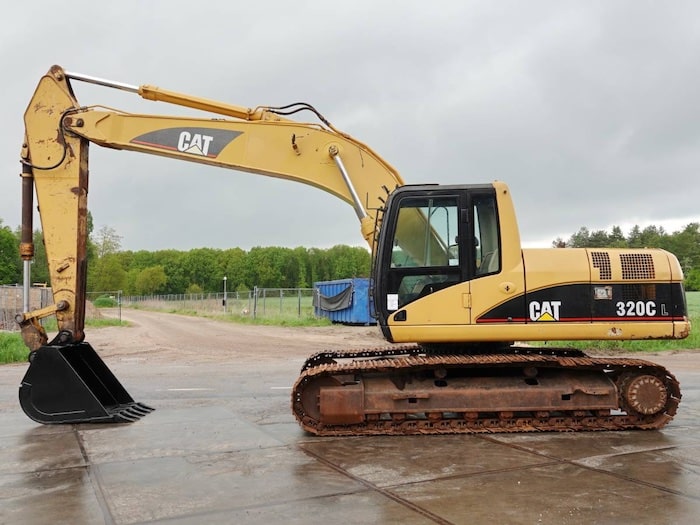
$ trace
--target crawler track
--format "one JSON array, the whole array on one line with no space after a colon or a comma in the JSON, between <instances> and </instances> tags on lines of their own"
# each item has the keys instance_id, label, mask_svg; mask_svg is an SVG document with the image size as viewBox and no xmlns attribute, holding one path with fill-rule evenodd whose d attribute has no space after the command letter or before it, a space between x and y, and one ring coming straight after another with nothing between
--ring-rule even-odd
<instances>
[{"instance_id":1,"label":"crawler track","mask_svg":"<svg viewBox=\"0 0 700 525\"><path fill-rule=\"evenodd\" d=\"M419 345L316 354L307 360L292 391L292 408L299 423L308 432L323 436L360 435L390 435L554 431L589 431L643 429L660 429L675 415L681 397L679 384L675 377L662 366L639 359L590 357L578 351L566 350L512 348L498 353L438 354L426 353ZM359 390L358 384L367 379L380 377L389 378L397 385L395 392L387 396L402 400L403 383L419 374L450 378L451 374L475 373L480 374L516 374L523 370L540 371L577 384L580 378L595 376L596 381L605 381L616 405L606 409L589 408L577 406L570 410L556 406L525 410L497 407L486 399L481 406L470 405L448 410L432 410L421 413L393 409L385 413L369 412L353 415L350 422L343 421L343 417L324 417L320 412L320 392L329 386L343 394L342 389L348 387ZM575 387L588 394L599 395L592 386ZM470 387L468 378L461 391L476 392L479 387ZM427 398L440 391L437 387L422 396Z\"/></svg>"}]
</instances>

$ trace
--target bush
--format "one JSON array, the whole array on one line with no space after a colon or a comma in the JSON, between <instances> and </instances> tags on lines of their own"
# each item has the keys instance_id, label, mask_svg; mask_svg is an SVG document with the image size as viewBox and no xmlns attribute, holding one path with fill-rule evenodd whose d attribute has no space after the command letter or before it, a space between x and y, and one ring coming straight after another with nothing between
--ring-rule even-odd
<instances>
[{"instance_id":1,"label":"bush","mask_svg":"<svg viewBox=\"0 0 700 525\"><path fill-rule=\"evenodd\" d=\"M98 308L109 308L118 306L117 299L112 296L103 295L99 297L93 301L94 306Z\"/></svg>"},{"instance_id":2,"label":"bush","mask_svg":"<svg viewBox=\"0 0 700 525\"><path fill-rule=\"evenodd\" d=\"M7 363L27 361L29 350L25 345L19 333L0 332L0 363Z\"/></svg>"},{"instance_id":3,"label":"bush","mask_svg":"<svg viewBox=\"0 0 700 525\"><path fill-rule=\"evenodd\" d=\"M686 275L685 286L685 291L700 291L700 268L694 268Z\"/></svg>"}]
</instances>

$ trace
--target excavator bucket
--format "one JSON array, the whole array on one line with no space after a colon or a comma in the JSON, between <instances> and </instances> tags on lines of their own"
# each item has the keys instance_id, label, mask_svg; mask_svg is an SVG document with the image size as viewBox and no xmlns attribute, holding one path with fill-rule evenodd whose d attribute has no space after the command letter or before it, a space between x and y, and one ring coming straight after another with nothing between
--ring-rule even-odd
<instances>
[{"instance_id":1,"label":"excavator bucket","mask_svg":"<svg viewBox=\"0 0 700 525\"><path fill-rule=\"evenodd\" d=\"M43 346L30 354L30 365L20 385L19 398L22 409L32 419L42 424L65 423L124 423L136 421L155 409L146 405L135 402L109 369L90 344L84 342L62 346Z\"/></svg>"}]
</instances>

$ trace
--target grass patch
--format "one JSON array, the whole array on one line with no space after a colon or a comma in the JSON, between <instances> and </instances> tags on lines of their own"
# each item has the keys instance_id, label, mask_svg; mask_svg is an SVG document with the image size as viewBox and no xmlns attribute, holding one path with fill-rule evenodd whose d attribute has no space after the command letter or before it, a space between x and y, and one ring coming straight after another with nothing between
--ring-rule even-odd
<instances>
[{"instance_id":1,"label":"grass patch","mask_svg":"<svg viewBox=\"0 0 700 525\"><path fill-rule=\"evenodd\" d=\"M25 345L19 332L0 332L0 364L4 364L18 362L23 362L27 361L29 350ZM96 328L112 326L129 326L125 320L120 323L119 319L112 318L86 319L86 327ZM55 318L45 320L44 327L49 334L57 332L57 324ZM50 334L49 338L54 337Z\"/></svg>"},{"instance_id":2,"label":"grass patch","mask_svg":"<svg viewBox=\"0 0 700 525\"><path fill-rule=\"evenodd\" d=\"M110 318L107 317L103 318L87 319L85 323L86 327L95 328L107 327L114 326L127 326L130 324L126 321L122 320L121 321L117 318Z\"/></svg>"},{"instance_id":3,"label":"grass patch","mask_svg":"<svg viewBox=\"0 0 700 525\"><path fill-rule=\"evenodd\" d=\"M157 311L172 314L209 318L214 320L249 325L275 326L304 327L332 326L331 320L327 318L321 318L310 315L298 317L296 316L278 316L270 315L254 317L247 315L215 313L190 309L170 308L166 309L148 308L142 306L132 307L140 310Z\"/></svg>"},{"instance_id":4,"label":"grass patch","mask_svg":"<svg viewBox=\"0 0 700 525\"><path fill-rule=\"evenodd\" d=\"M9 363L27 361L29 350L25 345L19 333L11 332L0 332L0 363L5 364Z\"/></svg>"},{"instance_id":5,"label":"grass patch","mask_svg":"<svg viewBox=\"0 0 700 525\"><path fill-rule=\"evenodd\" d=\"M85 320L85 328L97 328L113 326L128 326L128 321L121 321L117 318L106 317L102 318L89 318ZM58 331L57 321L55 317L51 317L44 320L42 324L45 330L49 333Z\"/></svg>"},{"instance_id":6,"label":"grass patch","mask_svg":"<svg viewBox=\"0 0 700 525\"><path fill-rule=\"evenodd\" d=\"M307 327L332 326L331 320L327 318L321 318L312 316L304 317L282 317L270 316L254 318L250 316L242 316L235 315L231 316L214 316L213 318L230 322L252 325L275 326L302 327Z\"/></svg>"}]
</instances>

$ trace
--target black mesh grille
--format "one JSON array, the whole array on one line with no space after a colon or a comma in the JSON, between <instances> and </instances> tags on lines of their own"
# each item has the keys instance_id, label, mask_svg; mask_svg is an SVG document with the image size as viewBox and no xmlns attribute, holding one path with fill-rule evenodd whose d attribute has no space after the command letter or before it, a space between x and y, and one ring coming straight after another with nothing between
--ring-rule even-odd
<instances>
[{"instance_id":1,"label":"black mesh grille","mask_svg":"<svg viewBox=\"0 0 700 525\"><path fill-rule=\"evenodd\" d=\"M653 300L657 299L656 286L653 284L631 284L627 285L622 285L622 299L625 301Z\"/></svg>"},{"instance_id":2,"label":"black mesh grille","mask_svg":"<svg viewBox=\"0 0 700 525\"><path fill-rule=\"evenodd\" d=\"M622 273L622 279L653 279L655 276L655 272L652 255L647 253L632 253L620 255Z\"/></svg>"},{"instance_id":3,"label":"black mesh grille","mask_svg":"<svg viewBox=\"0 0 700 525\"><path fill-rule=\"evenodd\" d=\"M591 252L591 256L594 267L599 269L600 277L598 277L602 280L610 280L612 277L610 260L608 252Z\"/></svg>"}]
</instances>

